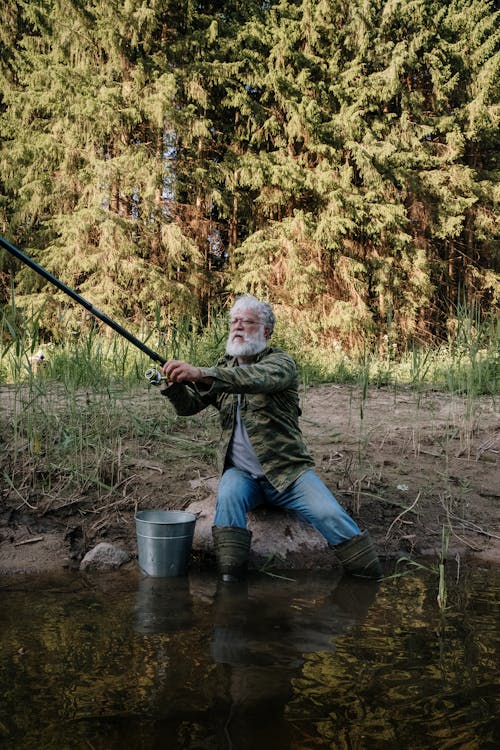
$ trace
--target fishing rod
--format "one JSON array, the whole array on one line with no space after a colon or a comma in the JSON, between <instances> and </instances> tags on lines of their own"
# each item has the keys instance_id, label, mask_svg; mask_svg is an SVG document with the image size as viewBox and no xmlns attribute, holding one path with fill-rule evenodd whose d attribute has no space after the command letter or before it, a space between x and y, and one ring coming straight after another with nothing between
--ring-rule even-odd
<instances>
[{"instance_id":1,"label":"fishing rod","mask_svg":"<svg viewBox=\"0 0 500 750\"><path fill-rule=\"evenodd\" d=\"M0 236L0 245L8 252L33 270L85 308L91 314L99 319L136 347L149 356L152 360L161 364L165 362L166 358L154 351L115 321L99 310L87 300L81 296L9 242ZM156 385L165 379L156 367L146 370L145 377L150 383Z\"/></svg>"}]
</instances>

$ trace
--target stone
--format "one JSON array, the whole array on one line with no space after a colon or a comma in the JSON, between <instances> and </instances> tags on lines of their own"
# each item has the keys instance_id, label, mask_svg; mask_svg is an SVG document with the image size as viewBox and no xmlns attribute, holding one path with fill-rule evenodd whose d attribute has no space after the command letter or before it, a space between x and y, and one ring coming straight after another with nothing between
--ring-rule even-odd
<instances>
[{"instance_id":1,"label":"stone","mask_svg":"<svg viewBox=\"0 0 500 750\"><path fill-rule=\"evenodd\" d=\"M304 569L331 568L339 564L321 534L310 525L283 511L263 506L248 514L248 529L253 532L249 562L250 567L259 568L263 567ZM215 500L212 496L192 502L185 510L197 516L193 541L193 551L213 554L212 526L215 509Z\"/></svg>"},{"instance_id":2,"label":"stone","mask_svg":"<svg viewBox=\"0 0 500 750\"><path fill-rule=\"evenodd\" d=\"M131 559L128 553L114 545L106 542L102 542L98 544L85 555L80 564L80 570L104 570L115 569L126 563Z\"/></svg>"}]
</instances>

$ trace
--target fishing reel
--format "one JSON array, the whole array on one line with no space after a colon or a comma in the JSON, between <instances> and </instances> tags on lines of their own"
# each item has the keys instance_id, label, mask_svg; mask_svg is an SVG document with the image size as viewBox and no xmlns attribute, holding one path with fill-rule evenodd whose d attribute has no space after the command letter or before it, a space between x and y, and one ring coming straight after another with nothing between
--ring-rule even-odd
<instances>
[{"instance_id":1,"label":"fishing reel","mask_svg":"<svg viewBox=\"0 0 500 750\"><path fill-rule=\"evenodd\" d=\"M156 368L149 368L145 373L145 377L148 381L150 385L156 386L160 385L163 381L167 381L168 379L167 377L163 376L161 372Z\"/></svg>"}]
</instances>

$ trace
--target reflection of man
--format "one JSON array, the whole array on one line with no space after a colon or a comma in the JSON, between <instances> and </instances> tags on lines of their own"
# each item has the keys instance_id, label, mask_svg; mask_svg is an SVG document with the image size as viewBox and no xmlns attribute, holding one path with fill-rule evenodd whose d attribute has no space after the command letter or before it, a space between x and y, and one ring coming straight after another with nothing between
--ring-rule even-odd
<instances>
[{"instance_id":1,"label":"reflection of man","mask_svg":"<svg viewBox=\"0 0 500 750\"><path fill-rule=\"evenodd\" d=\"M381 568L369 534L359 528L312 469L313 461L300 432L298 386L295 362L285 351L267 345L274 328L274 315L270 306L249 295L238 298L230 313L230 328L225 357L214 367L198 367L183 361L169 360L161 368L171 384L164 391L179 415L192 415L212 404L219 410L222 429L220 454L222 474L218 490L213 532L214 544L222 580L237 580L245 570L250 547L251 535L247 528L247 513L264 502L294 513L314 526L326 539L348 572L371 577L381 577Z\"/></svg>"},{"instance_id":2,"label":"reflection of man","mask_svg":"<svg viewBox=\"0 0 500 750\"><path fill-rule=\"evenodd\" d=\"M336 638L363 621L375 599L379 583L372 580L337 578L332 591L332 580L321 576L299 576L290 584L263 576L228 587L223 585L218 588L214 601L214 631L210 646L212 658L226 678L228 695L231 705L225 728L234 748L269 746L269 737L276 737L278 747L295 747L289 709L293 701L308 701L308 688L302 683L296 688L295 681L307 676L306 683L314 688L316 679L324 679L320 665L325 657L336 650Z\"/></svg>"}]
</instances>

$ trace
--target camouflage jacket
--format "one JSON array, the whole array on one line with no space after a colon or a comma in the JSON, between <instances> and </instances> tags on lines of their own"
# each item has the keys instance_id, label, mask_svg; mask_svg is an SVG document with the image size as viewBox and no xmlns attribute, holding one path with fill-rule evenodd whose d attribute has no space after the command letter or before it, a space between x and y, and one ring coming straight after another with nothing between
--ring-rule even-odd
<instances>
[{"instance_id":1,"label":"camouflage jacket","mask_svg":"<svg viewBox=\"0 0 500 750\"><path fill-rule=\"evenodd\" d=\"M219 468L224 471L226 458L235 423L237 404L237 394L241 394L240 401L241 415L250 440L267 478L278 491L282 491L303 473L313 466L313 460L304 442L299 425L300 412L296 366L294 360L282 350L269 347L259 354L253 363L244 367L238 367L236 359L226 356L214 367L200 368L204 376L213 378L211 385L177 383L162 391L170 400L178 414L184 416L195 414L210 405L215 406L219 412L222 431L219 456Z\"/></svg>"}]
</instances>

